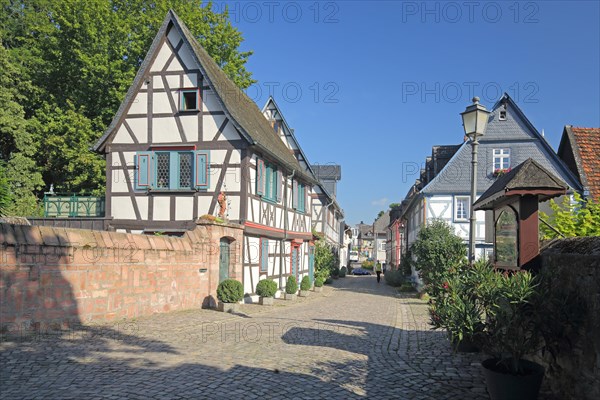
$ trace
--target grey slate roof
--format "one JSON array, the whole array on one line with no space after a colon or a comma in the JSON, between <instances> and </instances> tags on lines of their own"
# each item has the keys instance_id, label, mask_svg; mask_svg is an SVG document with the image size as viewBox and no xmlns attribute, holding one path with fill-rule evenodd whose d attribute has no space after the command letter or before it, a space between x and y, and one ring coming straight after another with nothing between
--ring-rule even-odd
<instances>
[{"instance_id":1,"label":"grey slate roof","mask_svg":"<svg viewBox=\"0 0 600 400\"><path fill-rule=\"evenodd\" d=\"M105 143L117 126L123 114L135 96L138 86L145 77L154 53L159 50L160 40L168 31L171 26L179 31L184 40L192 48L192 54L209 86L214 90L217 100L222 106L234 125L248 141L291 170L296 170L298 175L310 182L314 182L313 178L302 169L295 157L291 154L267 121L255 103L231 81L200 44L172 9L167 15L146 56L137 74L135 79L112 122L102 137L95 145L93 149L97 151L103 150Z\"/></svg>"},{"instance_id":2,"label":"grey slate roof","mask_svg":"<svg viewBox=\"0 0 600 400\"><path fill-rule=\"evenodd\" d=\"M509 172L499 177L481 196L473 205L475 210L492 209L494 202L507 192L513 190L529 190L533 191L540 190L554 190L562 192L566 192L568 186L532 158L527 159ZM549 197L539 199L542 201Z\"/></svg>"},{"instance_id":3,"label":"grey slate roof","mask_svg":"<svg viewBox=\"0 0 600 400\"><path fill-rule=\"evenodd\" d=\"M390 222L390 211L388 210L380 217L374 222L374 226L375 232L379 234L384 233L386 232L386 228L387 228Z\"/></svg>"},{"instance_id":4,"label":"grey slate roof","mask_svg":"<svg viewBox=\"0 0 600 400\"><path fill-rule=\"evenodd\" d=\"M488 189L496 180L493 174L493 149L506 148L510 149L510 162L513 166L521 163L530 158L536 160L540 165L565 181L571 189L579 190L580 186L576 179L540 134L534 128L507 93L499 100L492 110L485 136L481 138L478 151L477 192L481 193ZM446 165L421 191L424 195L445 194L470 194L470 176L472 149L470 142L464 142ZM499 113L506 106L506 121L499 120Z\"/></svg>"}]
</instances>

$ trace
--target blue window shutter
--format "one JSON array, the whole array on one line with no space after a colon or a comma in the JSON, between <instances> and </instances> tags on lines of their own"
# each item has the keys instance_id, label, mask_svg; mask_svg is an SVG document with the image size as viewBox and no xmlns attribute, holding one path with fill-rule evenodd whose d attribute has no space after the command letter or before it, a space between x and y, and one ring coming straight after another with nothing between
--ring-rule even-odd
<instances>
[{"instance_id":1,"label":"blue window shutter","mask_svg":"<svg viewBox=\"0 0 600 400\"><path fill-rule=\"evenodd\" d=\"M195 187L199 189L208 189L210 186L210 151L206 150L199 150L194 152L194 159L195 163L194 168L194 177Z\"/></svg>"},{"instance_id":2,"label":"blue window shutter","mask_svg":"<svg viewBox=\"0 0 600 400\"><path fill-rule=\"evenodd\" d=\"M277 170L276 179L277 179L276 192L276 200L277 202L281 202L282 198L282 172L279 170Z\"/></svg>"},{"instance_id":3,"label":"blue window shutter","mask_svg":"<svg viewBox=\"0 0 600 400\"><path fill-rule=\"evenodd\" d=\"M269 248L269 243L268 239L261 239L261 272L267 272L268 270Z\"/></svg>"},{"instance_id":4,"label":"blue window shutter","mask_svg":"<svg viewBox=\"0 0 600 400\"><path fill-rule=\"evenodd\" d=\"M298 207L299 194L298 191L298 182L295 180L293 180L292 187L292 207L295 209L299 208Z\"/></svg>"},{"instance_id":5,"label":"blue window shutter","mask_svg":"<svg viewBox=\"0 0 600 400\"><path fill-rule=\"evenodd\" d=\"M135 158L135 169L134 182L135 190L141 190L150 189L153 185L153 152L137 152Z\"/></svg>"},{"instance_id":6,"label":"blue window shutter","mask_svg":"<svg viewBox=\"0 0 600 400\"><path fill-rule=\"evenodd\" d=\"M260 159L257 159L256 182L256 191L257 195L262 196L265 194L266 173L266 169L265 165L264 160Z\"/></svg>"}]
</instances>

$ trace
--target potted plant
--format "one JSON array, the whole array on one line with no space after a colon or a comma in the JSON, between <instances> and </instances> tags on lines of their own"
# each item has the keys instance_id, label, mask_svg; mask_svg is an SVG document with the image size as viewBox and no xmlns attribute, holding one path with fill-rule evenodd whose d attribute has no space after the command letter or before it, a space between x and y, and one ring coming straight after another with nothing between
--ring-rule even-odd
<instances>
[{"instance_id":1,"label":"potted plant","mask_svg":"<svg viewBox=\"0 0 600 400\"><path fill-rule=\"evenodd\" d=\"M322 292L323 288L324 280L322 277L318 277L315 279L313 291L314 290L316 292Z\"/></svg>"},{"instance_id":2,"label":"potted plant","mask_svg":"<svg viewBox=\"0 0 600 400\"><path fill-rule=\"evenodd\" d=\"M310 294L310 290L311 286L310 279L308 276L304 276L301 281L300 288L300 296L302 297L306 297Z\"/></svg>"},{"instance_id":3,"label":"potted plant","mask_svg":"<svg viewBox=\"0 0 600 400\"><path fill-rule=\"evenodd\" d=\"M538 284L536 279L528 271L519 271L511 274L507 272L503 274L496 273L490 280L482 284L478 289L485 313L485 328L476 336L484 351L493 357L482 362L487 388L492 400L515 399L536 399L544 376L544 369L541 365L525 359L526 356L536 354L541 348L541 333L538 313L536 288Z\"/></svg>"},{"instance_id":4,"label":"potted plant","mask_svg":"<svg viewBox=\"0 0 600 400\"><path fill-rule=\"evenodd\" d=\"M285 294L285 299L288 300L295 300L296 298L296 293L298 289L297 281L295 277L293 276L289 276L286 283Z\"/></svg>"},{"instance_id":5,"label":"potted plant","mask_svg":"<svg viewBox=\"0 0 600 400\"><path fill-rule=\"evenodd\" d=\"M340 274L340 268L336 266L336 267L333 268L331 272L331 277L334 279L338 279Z\"/></svg>"},{"instance_id":6,"label":"potted plant","mask_svg":"<svg viewBox=\"0 0 600 400\"><path fill-rule=\"evenodd\" d=\"M273 280L269 279L263 279L258 282L256 288L256 294L260 296L260 301L259 299L261 305L270 306L274 305L274 296L277 291L277 284Z\"/></svg>"},{"instance_id":7,"label":"potted plant","mask_svg":"<svg viewBox=\"0 0 600 400\"><path fill-rule=\"evenodd\" d=\"M239 311L239 305L238 303L242 300L244 295L243 291L243 287L242 283L236 280L232 279L227 279L218 284L217 290L217 297L219 301L218 306L219 311L227 312L231 313Z\"/></svg>"},{"instance_id":8,"label":"potted plant","mask_svg":"<svg viewBox=\"0 0 600 400\"><path fill-rule=\"evenodd\" d=\"M345 278L347 274L348 271L346 267L344 266L340 269L339 276L341 278Z\"/></svg>"}]
</instances>

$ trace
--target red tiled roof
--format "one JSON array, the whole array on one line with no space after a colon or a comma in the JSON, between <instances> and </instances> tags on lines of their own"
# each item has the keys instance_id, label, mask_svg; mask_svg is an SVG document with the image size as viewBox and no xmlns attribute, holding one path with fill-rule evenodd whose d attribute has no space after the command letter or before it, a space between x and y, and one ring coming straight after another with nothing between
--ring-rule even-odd
<instances>
[{"instance_id":1,"label":"red tiled roof","mask_svg":"<svg viewBox=\"0 0 600 400\"><path fill-rule=\"evenodd\" d=\"M600 200L600 128L592 128L570 127L576 143L581 161L581 168L583 169L591 197L597 200Z\"/></svg>"}]
</instances>

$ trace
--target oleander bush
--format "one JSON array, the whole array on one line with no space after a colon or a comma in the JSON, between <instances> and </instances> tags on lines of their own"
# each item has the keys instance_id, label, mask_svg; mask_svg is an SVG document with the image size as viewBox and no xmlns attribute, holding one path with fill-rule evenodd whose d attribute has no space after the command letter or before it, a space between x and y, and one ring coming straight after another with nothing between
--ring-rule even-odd
<instances>
[{"instance_id":1,"label":"oleander bush","mask_svg":"<svg viewBox=\"0 0 600 400\"><path fill-rule=\"evenodd\" d=\"M256 288L256 294L262 297L273 297L277 291L277 283L270 279L263 279L258 282Z\"/></svg>"},{"instance_id":2,"label":"oleander bush","mask_svg":"<svg viewBox=\"0 0 600 400\"><path fill-rule=\"evenodd\" d=\"M242 300L244 296L243 287L242 283L236 280L232 279L226 279L219 284L217 288L217 298L224 303L236 303Z\"/></svg>"},{"instance_id":3,"label":"oleander bush","mask_svg":"<svg viewBox=\"0 0 600 400\"><path fill-rule=\"evenodd\" d=\"M287 294L294 294L297 292L298 288L298 286L296 278L293 276L289 276L291 277L288 277L286 285L286 289L285 289Z\"/></svg>"}]
</instances>

